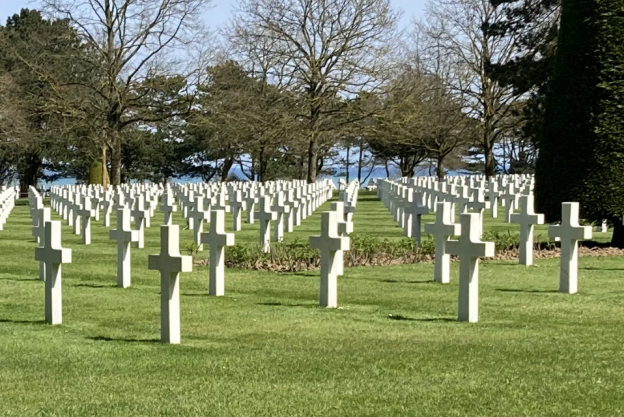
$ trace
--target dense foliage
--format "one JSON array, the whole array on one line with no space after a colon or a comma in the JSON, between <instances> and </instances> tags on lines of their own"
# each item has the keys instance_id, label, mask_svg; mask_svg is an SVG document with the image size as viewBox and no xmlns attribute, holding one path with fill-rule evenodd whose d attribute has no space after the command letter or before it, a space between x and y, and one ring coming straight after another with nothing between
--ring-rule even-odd
<instances>
[{"instance_id":1,"label":"dense foliage","mask_svg":"<svg viewBox=\"0 0 624 417\"><path fill-rule=\"evenodd\" d=\"M537 209L545 213L549 221L557 220L560 216L560 204L564 201L580 201L583 218L598 222L607 218L615 224L614 242L619 242L624 206L621 197L624 193L624 179L621 174L624 169L624 115L622 111L624 100L624 2L620 0L605 0L590 2L575 0L565 0L563 4L560 33L553 78L550 84L542 135L540 135L536 180L536 199Z\"/></svg>"}]
</instances>

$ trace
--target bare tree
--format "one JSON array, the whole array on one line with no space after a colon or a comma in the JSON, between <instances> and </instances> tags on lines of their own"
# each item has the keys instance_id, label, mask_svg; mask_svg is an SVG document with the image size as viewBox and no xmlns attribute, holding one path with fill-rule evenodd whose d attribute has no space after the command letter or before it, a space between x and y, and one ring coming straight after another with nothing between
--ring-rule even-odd
<instances>
[{"instance_id":1,"label":"bare tree","mask_svg":"<svg viewBox=\"0 0 624 417\"><path fill-rule=\"evenodd\" d=\"M340 115L344 108L335 104L342 98L357 94L363 91L375 92L383 83L391 63L387 58L396 38L396 25L399 14L391 10L389 0L239 0L237 12L233 21L231 37L236 43L248 45L247 61L257 62L259 57L266 58L259 67L266 71L270 82L278 83L302 95L305 111L297 117L305 122L307 139L307 180L312 183L323 166L321 150L330 148L323 141L336 136L325 133L352 121L345 115Z\"/></svg>"},{"instance_id":2,"label":"bare tree","mask_svg":"<svg viewBox=\"0 0 624 417\"><path fill-rule=\"evenodd\" d=\"M82 66L90 71L90 76L81 78L79 87L87 89L95 98L88 103L92 108L89 112L101 115L105 121L104 132L103 160L105 164L107 146L111 151L111 183L115 185L121 183L122 133L123 127L142 122L153 122L180 115L178 111L161 107L160 112L144 111L149 105L142 98L150 93L146 89L146 80L158 76L170 76L182 73L187 77L199 74L199 65L192 65L190 56L195 57L191 49L207 43L202 37L205 32L200 20L203 9L211 0L41 0L45 11L55 17L66 18L77 31L89 52L82 57L86 60ZM191 82L188 91L192 91ZM187 109L192 105L189 101Z\"/></svg>"},{"instance_id":3,"label":"bare tree","mask_svg":"<svg viewBox=\"0 0 624 417\"><path fill-rule=\"evenodd\" d=\"M521 122L520 118L514 116L514 104L522 98L511 87L503 86L491 78L488 73L489 66L493 63L509 62L514 56L515 35L505 36L497 36L486 30L486 25L504 21L507 17L503 10L492 5L491 0L429 0L426 9L426 21L417 26L418 39L423 45L419 47L421 56L432 58L422 61L429 65L429 70L434 73L446 72L444 79L453 93L464 102L464 111L476 121L479 140L477 144L482 150L485 161L485 174L489 177L495 174L497 162L494 156L495 145Z\"/></svg>"}]
</instances>

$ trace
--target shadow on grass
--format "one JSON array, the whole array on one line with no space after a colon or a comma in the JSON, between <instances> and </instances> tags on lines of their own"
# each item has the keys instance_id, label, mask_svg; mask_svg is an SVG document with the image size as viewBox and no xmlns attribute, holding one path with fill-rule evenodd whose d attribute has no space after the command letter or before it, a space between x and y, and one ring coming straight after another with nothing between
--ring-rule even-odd
<instances>
[{"instance_id":1,"label":"shadow on grass","mask_svg":"<svg viewBox=\"0 0 624 417\"><path fill-rule=\"evenodd\" d=\"M46 320L20 320L4 319L0 319L0 323L6 323L25 324L44 324Z\"/></svg>"},{"instance_id":2,"label":"shadow on grass","mask_svg":"<svg viewBox=\"0 0 624 417\"><path fill-rule=\"evenodd\" d=\"M586 270L605 271L624 271L624 268L608 268L590 267L583 267L578 269Z\"/></svg>"},{"instance_id":3,"label":"shadow on grass","mask_svg":"<svg viewBox=\"0 0 624 417\"><path fill-rule=\"evenodd\" d=\"M77 283L79 284L73 284L72 286L76 287L80 287L99 288L114 288L118 286L114 284L103 284L83 283Z\"/></svg>"},{"instance_id":4,"label":"shadow on grass","mask_svg":"<svg viewBox=\"0 0 624 417\"><path fill-rule=\"evenodd\" d=\"M290 273L288 274L296 276L313 277L317 275L318 275L318 270L311 270L307 271L299 271Z\"/></svg>"},{"instance_id":5,"label":"shadow on grass","mask_svg":"<svg viewBox=\"0 0 624 417\"><path fill-rule=\"evenodd\" d=\"M42 281L41 281L37 278L20 279L16 278L0 278L0 281L7 281L26 282L44 282Z\"/></svg>"},{"instance_id":6,"label":"shadow on grass","mask_svg":"<svg viewBox=\"0 0 624 417\"><path fill-rule=\"evenodd\" d=\"M88 337L86 338L91 340L98 341L109 341L118 342L139 343L160 343L160 339L144 339L122 338L114 338L103 336L91 336L93 337Z\"/></svg>"},{"instance_id":7,"label":"shadow on grass","mask_svg":"<svg viewBox=\"0 0 624 417\"><path fill-rule=\"evenodd\" d=\"M496 289L496 291L503 292L527 293L557 293L560 291L556 290L533 290L513 289L502 289L498 288L500 289Z\"/></svg>"},{"instance_id":8,"label":"shadow on grass","mask_svg":"<svg viewBox=\"0 0 624 417\"><path fill-rule=\"evenodd\" d=\"M207 297L210 295L206 292L204 293L182 293L179 295L184 296L201 297Z\"/></svg>"},{"instance_id":9,"label":"shadow on grass","mask_svg":"<svg viewBox=\"0 0 624 417\"><path fill-rule=\"evenodd\" d=\"M448 318L444 317L440 318L412 318L401 315L388 315L388 320L407 321L432 322L457 322L457 319L453 318Z\"/></svg>"},{"instance_id":10,"label":"shadow on grass","mask_svg":"<svg viewBox=\"0 0 624 417\"><path fill-rule=\"evenodd\" d=\"M436 283L432 280L422 281L403 281L387 279L382 279L384 280L380 280L380 282L389 283L395 283L414 284L432 284Z\"/></svg>"},{"instance_id":11,"label":"shadow on grass","mask_svg":"<svg viewBox=\"0 0 624 417\"><path fill-rule=\"evenodd\" d=\"M318 304L285 304L281 302L266 302L262 303L256 303L257 305L270 306L275 306L294 307L298 307L315 308L319 307Z\"/></svg>"}]
</instances>

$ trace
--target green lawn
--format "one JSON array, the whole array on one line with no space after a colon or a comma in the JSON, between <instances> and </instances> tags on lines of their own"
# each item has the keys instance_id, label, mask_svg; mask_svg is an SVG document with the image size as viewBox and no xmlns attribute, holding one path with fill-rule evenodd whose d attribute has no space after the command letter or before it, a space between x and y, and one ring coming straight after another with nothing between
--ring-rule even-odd
<instances>
[{"instance_id":1,"label":"green lawn","mask_svg":"<svg viewBox=\"0 0 624 417\"><path fill-rule=\"evenodd\" d=\"M93 245L86 246L64 225L63 244L73 249L73 264L63 266L64 325L52 327L44 324L44 284L37 280L38 271L26 205L15 208L0 238L0 416L514 416L615 416L624 414L623 380L624 306L623 257L580 258L579 295L558 295L558 259L539 260L529 269L511 262L482 262L479 324L456 323L457 295L457 264L453 265L452 284L445 286L432 283L433 266L428 264L373 268L350 268L339 280L339 310L318 309L319 273L279 274L226 270L226 297L207 297L208 275L206 267L181 276L182 345L172 346L159 344L159 273L147 270L147 254L158 253L158 228L162 215L158 212L146 233L146 249L133 249L133 287L116 289L116 247L100 224L93 226ZM355 232L391 237L402 236L386 209L371 194L362 194L355 219ZM286 239L303 238L318 232L319 214L314 215ZM245 225L237 241L257 241L257 225ZM499 221L485 225L505 232L509 227ZM181 243L192 240L192 231L182 231Z\"/></svg>"}]
</instances>

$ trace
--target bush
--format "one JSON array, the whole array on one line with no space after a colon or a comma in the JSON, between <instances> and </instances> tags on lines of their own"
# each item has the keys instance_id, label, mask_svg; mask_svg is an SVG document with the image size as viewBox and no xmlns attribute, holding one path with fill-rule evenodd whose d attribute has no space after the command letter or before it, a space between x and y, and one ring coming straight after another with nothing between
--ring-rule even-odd
<instances>
[{"instance_id":1,"label":"bush","mask_svg":"<svg viewBox=\"0 0 624 417\"><path fill-rule=\"evenodd\" d=\"M265 253L259 245L239 244L226 248L225 257L226 267L277 272L291 272L315 270L320 268L320 250L311 248L306 241L297 240L291 243L277 242L271 244L271 253ZM422 247L418 247L413 239L407 237L397 240L383 239L364 235L352 234L351 239L351 249L344 254L344 267L363 266L373 266L407 264L432 261L435 250L435 245L431 236L427 235L422 238Z\"/></svg>"}]
</instances>

